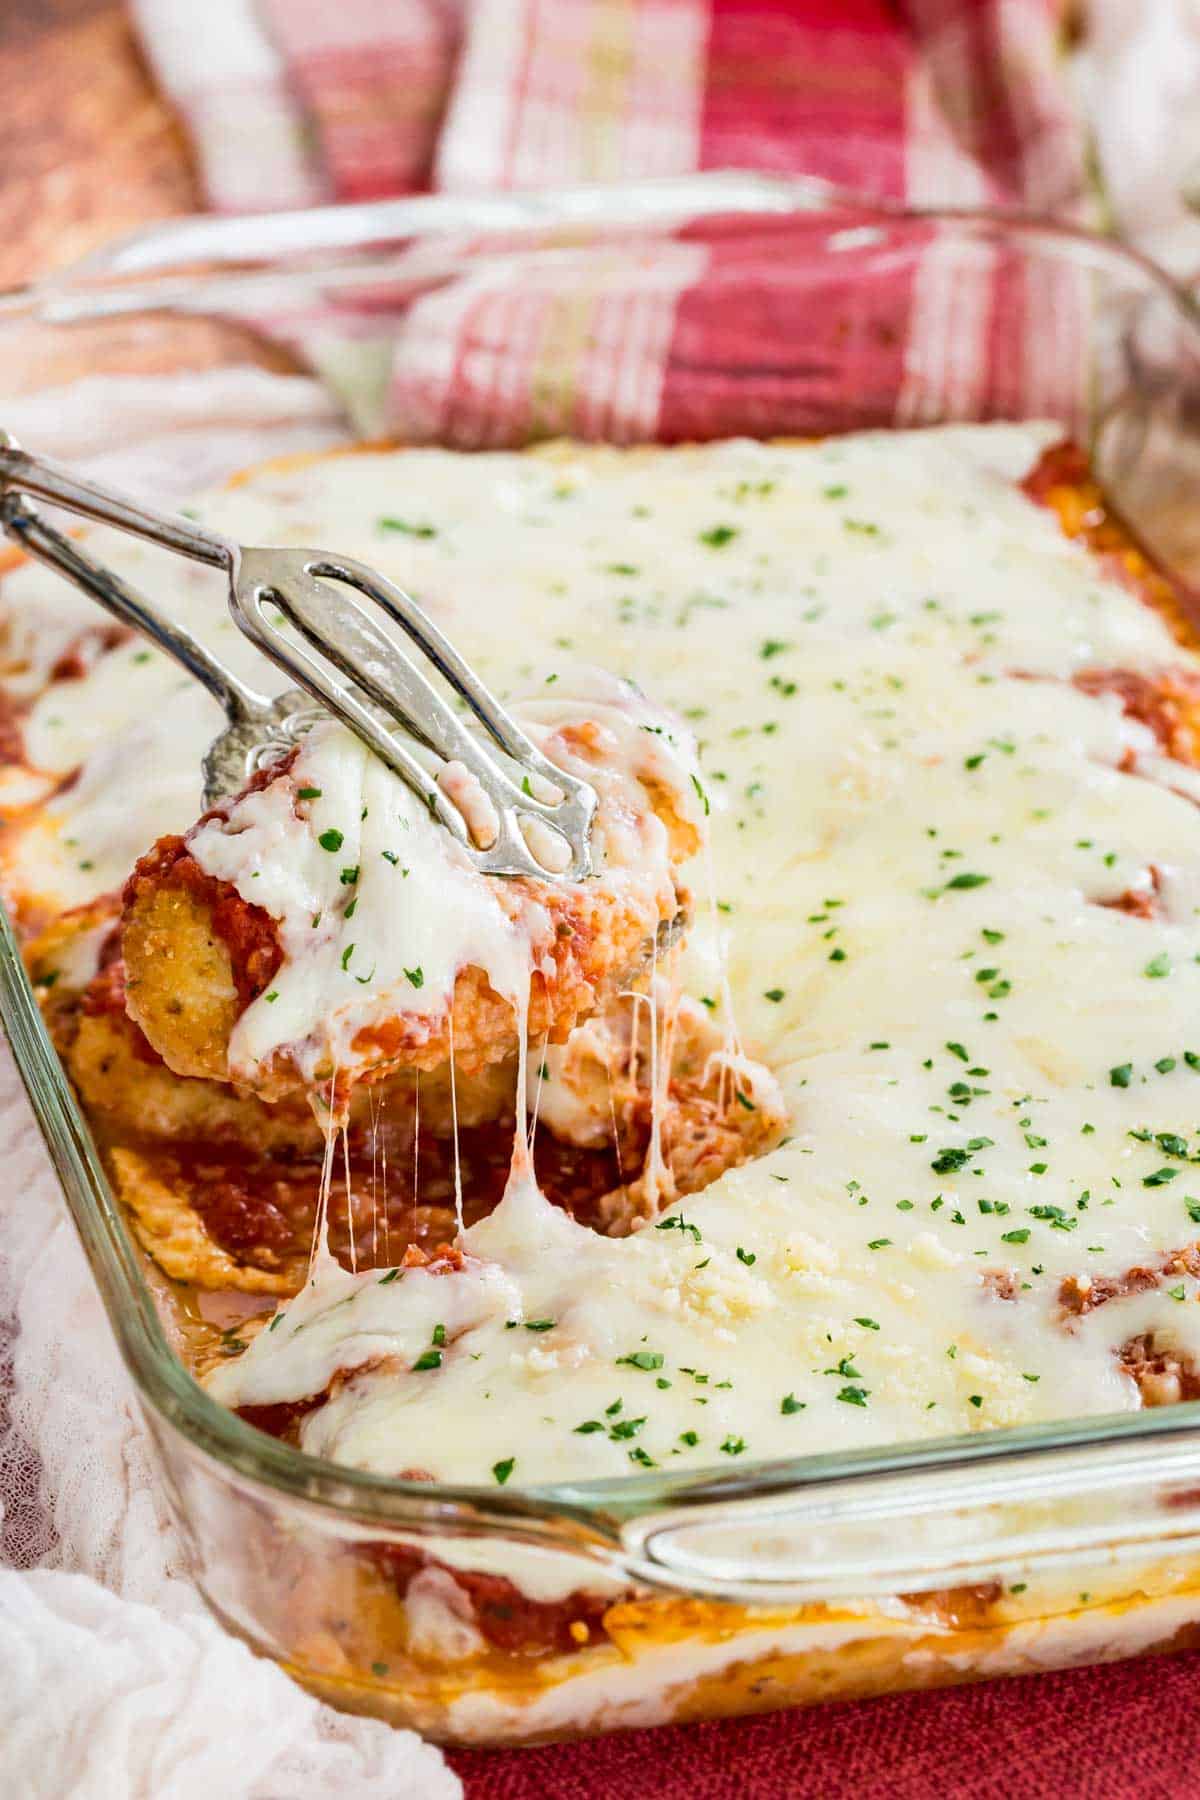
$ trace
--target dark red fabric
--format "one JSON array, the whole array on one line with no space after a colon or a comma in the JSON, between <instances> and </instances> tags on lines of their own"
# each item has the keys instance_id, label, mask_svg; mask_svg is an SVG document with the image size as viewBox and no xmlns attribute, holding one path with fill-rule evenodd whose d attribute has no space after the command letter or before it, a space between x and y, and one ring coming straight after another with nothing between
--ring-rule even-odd
<instances>
[{"instance_id":1,"label":"dark red fabric","mask_svg":"<svg viewBox=\"0 0 1200 1800\"><path fill-rule=\"evenodd\" d=\"M700 142L700 167L758 168L820 176L850 188L900 198L905 193L907 144L904 85L919 54L917 36L885 0L723 0L712 7Z\"/></svg>"},{"instance_id":2,"label":"dark red fabric","mask_svg":"<svg viewBox=\"0 0 1200 1800\"><path fill-rule=\"evenodd\" d=\"M516 1752L451 1752L450 1760L464 1781L467 1800L755 1800L1075 1800L1187 1800L1200 1794L1200 1656L1199 1652L1061 1673L751 1718L617 1734L608 1738Z\"/></svg>"}]
</instances>

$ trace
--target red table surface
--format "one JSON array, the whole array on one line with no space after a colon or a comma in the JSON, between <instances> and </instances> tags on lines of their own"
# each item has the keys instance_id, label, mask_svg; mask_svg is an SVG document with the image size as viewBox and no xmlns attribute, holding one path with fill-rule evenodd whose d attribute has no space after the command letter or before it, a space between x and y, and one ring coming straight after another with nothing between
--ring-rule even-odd
<instances>
[{"instance_id":1,"label":"red table surface","mask_svg":"<svg viewBox=\"0 0 1200 1800\"><path fill-rule=\"evenodd\" d=\"M464 1781L467 1800L757 1800L802 1796L812 1800L1040 1800L1046 1796L1086 1796L1086 1800L1181 1800L1200 1792L1200 1651L1079 1670L748 1718L617 1734L591 1741L520 1751L450 1752L450 1760Z\"/></svg>"}]
</instances>

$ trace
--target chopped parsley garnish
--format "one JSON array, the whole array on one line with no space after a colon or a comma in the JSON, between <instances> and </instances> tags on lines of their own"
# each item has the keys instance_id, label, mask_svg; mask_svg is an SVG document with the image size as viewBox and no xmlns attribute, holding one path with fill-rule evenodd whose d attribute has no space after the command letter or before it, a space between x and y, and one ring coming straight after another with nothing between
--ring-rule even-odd
<instances>
[{"instance_id":1,"label":"chopped parsley garnish","mask_svg":"<svg viewBox=\"0 0 1200 1800\"><path fill-rule=\"evenodd\" d=\"M340 885L353 885L358 881L360 873L360 865L353 865L342 869L340 873Z\"/></svg>"},{"instance_id":2,"label":"chopped parsley garnish","mask_svg":"<svg viewBox=\"0 0 1200 1800\"><path fill-rule=\"evenodd\" d=\"M1169 975L1171 971L1171 965L1169 955L1165 952L1161 952L1145 965L1143 973L1147 978L1156 979L1163 978Z\"/></svg>"},{"instance_id":3,"label":"chopped parsley garnish","mask_svg":"<svg viewBox=\"0 0 1200 1800\"><path fill-rule=\"evenodd\" d=\"M329 828L320 834L318 838L319 845L328 852L335 853L341 848L344 841L343 833L335 828Z\"/></svg>"},{"instance_id":4,"label":"chopped parsley garnish","mask_svg":"<svg viewBox=\"0 0 1200 1800\"><path fill-rule=\"evenodd\" d=\"M731 1435L726 1436L720 1447L723 1453L733 1456L742 1454L746 1448L745 1440L739 1436Z\"/></svg>"},{"instance_id":5,"label":"chopped parsley garnish","mask_svg":"<svg viewBox=\"0 0 1200 1800\"><path fill-rule=\"evenodd\" d=\"M510 1477L515 1466L516 1458L510 1457L494 1463L492 1470L493 1476L498 1485L504 1485Z\"/></svg>"},{"instance_id":6,"label":"chopped parsley garnish","mask_svg":"<svg viewBox=\"0 0 1200 1800\"><path fill-rule=\"evenodd\" d=\"M736 1255L739 1262L749 1267L754 1265L757 1259L756 1253L746 1251L741 1245L736 1247Z\"/></svg>"},{"instance_id":7,"label":"chopped parsley garnish","mask_svg":"<svg viewBox=\"0 0 1200 1800\"><path fill-rule=\"evenodd\" d=\"M1074 1230L1078 1223L1077 1218L1068 1214L1058 1205L1043 1204L1029 1208L1031 1216L1040 1221L1050 1223L1053 1228L1068 1231Z\"/></svg>"},{"instance_id":8,"label":"chopped parsley garnish","mask_svg":"<svg viewBox=\"0 0 1200 1800\"><path fill-rule=\"evenodd\" d=\"M419 989L423 986L424 980L423 969L419 966L412 969L405 969L404 972L407 979L414 988Z\"/></svg>"},{"instance_id":9,"label":"chopped parsley garnish","mask_svg":"<svg viewBox=\"0 0 1200 1800\"><path fill-rule=\"evenodd\" d=\"M841 1388L836 1396L837 1400L844 1403L866 1408L869 1391L859 1386L848 1385Z\"/></svg>"},{"instance_id":10,"label":"chopped parsley garnish","mask_svg":"<svg viewBox=\"0 0 1200 1800\"><path fill-rule=\"evenodd\" d=\"M353 954L355 948L355 944L349 944L343 953L341 959L341 967L343 971L347 970L349 962Z\"/></svg>"},{"instance_id":11,"label":"chopped parsley garnish","mask_svg":"<svg viewBox=\"0 0 1200 1800\"><path fill-rule=\"evenodd\" d=\"M318 787L307 786L298 790L298 798L302 800L311 800L322 796L323 790Z\"/></svg>"},{"instance_id":12,"label":"chopped parsley garnish","mask_svg":"<svg viewBox=\"0 0 1200 1800\"><path fill-rule=\"evenodd\" d=\"M662 1353L645 1350L639 1350L617 1359L618 1366L624 1365L631 1366L645 1372L649 1372L661 1369L664 1363L664 1357Z\"/></svg>"},{"instance_id":13,"label":"chopped parsley garnish","mask_svg":"<svg viewBox=\"0 0 1200 1800\"><path fill-rule=\"evenodd\" d=\"M735 539L739 534L740 528L724 524L718 524L698 534L699 541L709 547L714 548L722 548Z\"/></svg>"},{"instance_id":14,"label":"chopped parsley garnish","mask_svg":"<svg viewBox=\"0 0 1200 1800\"><path fill-rule=\"evenodd\" d=\"M1143 1187L1156 1187L1165 1185L1174 1180L1180 1171L1174 1168L1162 1167L1143 1178Z\"/></svg>"},{"instance_id":15,"label":"chopped parsley garnish","mask_svg":"<svg viewBox=\"0 0 1200 1800\"><path fill-rule=\"evenodd\" d=\"M695 1243L699 1243L701 1239L701 1233L699 1228L679 1214L669 1216L656 1222L655 1229L662 1231L676 1230L683 1234L690 1235Z\"/></svg>"},{"instance_id":16,"label":"chopped parsley garnish","mask_svg":"<svg viewBox=\"0 0 1200 1800\"><path fill-rule=\"evenodd\" d=\"M992 877L985 874L974 872L964 871L956 875L945 884L946 891L967 890L977 888L988 883Z\"/></svg>"},{"instance_id":17,"label":"chopped parsley garnish","mask_svg":"<svg viewBox=\"0 0 1200 1800\"><path fill-rule=\"evenodd\" d=\"M423 1353L412 1366L413 1372L423 1372L440 1368L442 1364L442 1355L440 1349L429 1349Z\"/></svg>"},{"instance_id":18,"label":"chopped parsley garnish","mask_svg":"<svg viewBox=\"0 0 1200 1800\"><path fill-rule=\"evenodd\" d=\"M394 516L382 516L377 521L377 529L382 532L403 534L421 539L428 539L436 536L436 528L426 523L415 524Z\"/></svg>"},{"instance_id":19,"label":"chopped parsley garnish","mask_svg":"<svg viewBox=\"0 0 1200 1800\"><path fill-rule=\"evenodd\" d=\"M525 1322L524 1327L527 1331L541 1333L552 1329L557 1322L552 1319L540 1319Z\"/></svg>"},{"instance_id":20,"label":"chopped parsley garnish","mask_svg":"<svg viewBox=\"0 0 1200 1800\"><path fill-rule=\"evenodd\" d=\"M942 1150L930 1165L934 1172L947 1173L959 1170L969 1161L970 1152L965 1149L948 1147Z\"/></svg>"},{"instance_id":21,"label":"chopped parsley garnish","mask_svg":"<svg viewBox=\"0 0 1200 1800\"><path fill-rule=\"evenodd\" d=\"M1132 1078L1132 1065L1127 1063L1110 1068L1109 1077L1111 1086L1119 1088L1129 1088Z\"/></svg>"},{"instance_id":22,"label":"chopped parsley garnish","mask_svg":"<svg viewBox=\"0 0 1200 1800\"><path fill-rule=\"evenodd\" d=\"M789 1416L805 1409L806 1403L798 1400L793 1393L788 1393L782 1399L780 1409L782 1415Z\"/></svg>"},{"instance_id":23,"label":"chopped parsley garnish","mask_svg":"<svg viewBox=\"0 0 1200 1800\"><path fill-rule=\"evenodd\" d=\"M776 1003L781 1002L785 995L785 990L778 988L774 988L764 991L764 997L769 1001Z\"/></svg>"}]
</instances>

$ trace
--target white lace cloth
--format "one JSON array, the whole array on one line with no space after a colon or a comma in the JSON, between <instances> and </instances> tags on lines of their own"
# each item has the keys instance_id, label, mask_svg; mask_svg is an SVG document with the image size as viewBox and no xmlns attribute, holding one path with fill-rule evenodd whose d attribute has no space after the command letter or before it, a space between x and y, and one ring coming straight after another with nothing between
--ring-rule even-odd
<instances>
[{"instance_id":1,"label":"white lace cloth","mask_svg":"<svg viewBox=\"0 0 1200 1800\"><path fill-rule=\"evenodd\" d=\"M383 1723L338 1714L310 1697L216 1624L188 1577L182 1547L165 1505L138 1407L8 1051L0 1043L0 1137L4 1174L0 1218L0 1785L6 1800L354 1800L447 1800L462 1790L436 1749ZM106 471L167 498L265 452L325 443L337 429L330 405L313 385L243 370L172 384L171 429L163 429L163 382L123 384L120 411L93 380L5 420L30 442L85 461L102 447L125 449L123 466L107 459ZM236 422L219 437L210 428L213 416Z\"/></svg>"}]
</instances>

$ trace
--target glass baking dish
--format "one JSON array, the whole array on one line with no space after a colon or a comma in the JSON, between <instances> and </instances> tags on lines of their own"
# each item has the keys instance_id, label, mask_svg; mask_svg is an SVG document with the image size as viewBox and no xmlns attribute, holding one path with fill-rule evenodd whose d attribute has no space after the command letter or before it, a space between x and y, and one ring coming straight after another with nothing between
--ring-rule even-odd
<instances>
[{"instance_id":1,"label":"glass baking dish","mask_svg":"<svg viewBox=\"0 0 1200 1800\"><path fill-rule=\"evenodd\" d=\"M514 1743L973 1679L1200 1644L1200 1404L723 1471L501 1492L404 1483L321 1462L255 1430L209 1398L172 1352L155 1297L42 1021L8 919L0 917L0 1015L141 1403L202 1592L225 1623L323 1697L457 1743ZM337 380L329 315L370 321L381 344L397 343L396 321L422 298L456 282L500 284L507 294L571 297L600 282L653 283L670 257L769 255L773 347L824 317L819 346L794 341L768 408L754 358L725 372L719 431L768 436L988 417L1056 417L1090 448L1098 476L1141 537L1183 578L1200 566L1200 516L1191 503L1200 462L1200 317L1190 297L1134 254L1073 228L972 212L913 212L864 202L816 184L728 174L643 185L475 200L433 198L253 220L176 222L131 239L50 283L0 300L0 388L7 402L87 375L124 385L222 366L303 367L303 355ZM992 379L982 384L946 359L874 358L871 383L854 378L871 346L896 344L919 288L925 305L976 294L989 282ZM412 1614L454 1569L493 1615L491 1641L416 1638ZM346 394L345 440L371 435L406 371L380 356L376 376ZM566 379L527 430L540 435L577 429ZM463 425L424 438L470 448Z\"/></svg>"}]
</instances>

